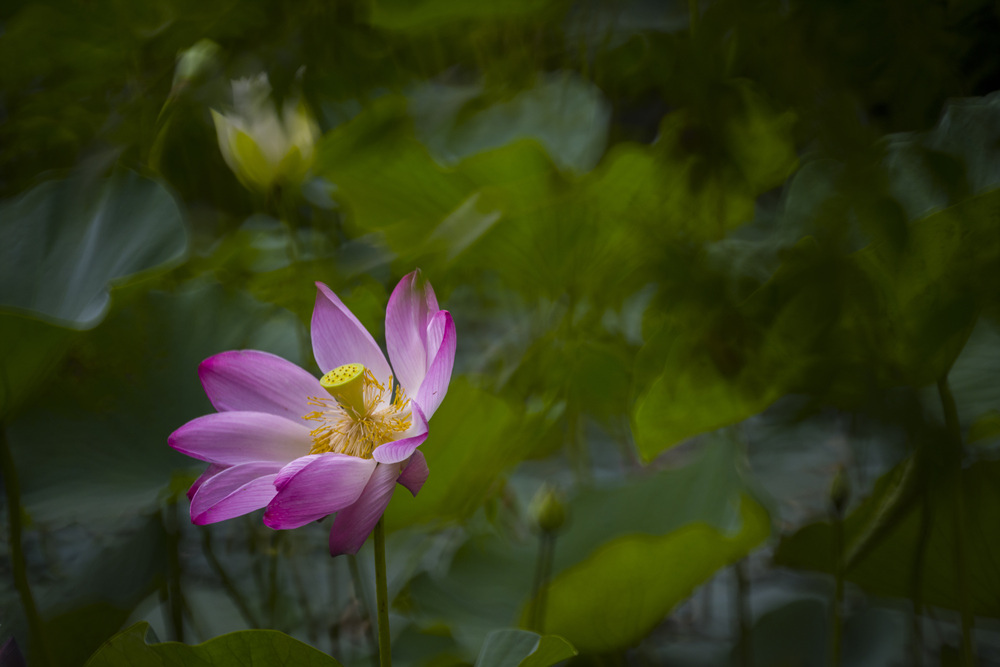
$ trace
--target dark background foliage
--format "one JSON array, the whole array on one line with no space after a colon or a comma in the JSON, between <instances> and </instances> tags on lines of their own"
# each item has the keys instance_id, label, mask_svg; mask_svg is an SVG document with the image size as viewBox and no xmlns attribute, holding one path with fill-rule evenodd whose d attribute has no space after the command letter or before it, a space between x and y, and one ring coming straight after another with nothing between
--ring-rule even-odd
<instances>
[{"instance_id":1,"label":"dark background foliage","mask_svg":"<svg viewBox=\"0 0 1000 667\"><path fill-rule=\"evenodd\" d=\"M327 664L321 655L272 632L232 636L198 649L145 647L156 638L194 644L247 627L282 631L352 666L372 657L370 545L355 558L328 558L324 525L274 533L254 515L206 527L190 526L184 492L202 468L165 444L173 429L211 409L196 378L199 361L225 349L253 348L274 352L316 372L307 333L317 279L329 284L380 340L387 296L400 277L419 266L456 322L459 344L452 386L423 447L432 475L417 499L398 493L387 514L395 661L404 665L498 664L497 655L521 655L538 667L568 656L559 639L490 631L518 626L563 637L580 653L571 664L806 665L1000 664L1000 190L1000 4L986 0L616 2L400 0L336 2L9 1L0 8L0 391L5 498L0 626L34 665L78 665L127 627L91 664L225 664L244 649L270 663ZM319 126L307 172L263 188L241 182L223 159L210 110L232 110L231 79L268 74L276 107L301 99ZM545 483L558 491L569 517L553 536L539 538L531 500ZM555 540L551 576L541 590L533 586L540 540ZM546 602L539 621L530 612L539 596Z\"/></svg>"}]
</instances>

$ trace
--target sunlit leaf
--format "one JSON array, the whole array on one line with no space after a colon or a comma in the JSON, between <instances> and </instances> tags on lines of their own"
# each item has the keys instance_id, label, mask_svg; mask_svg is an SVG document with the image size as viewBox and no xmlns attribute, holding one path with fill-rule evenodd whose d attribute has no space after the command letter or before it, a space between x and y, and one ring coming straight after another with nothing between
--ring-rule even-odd
<instances>
[{"instance_id":1,"label":"sunlit leaf","mask_svg":"<svg viewBox=\"0 0 1000 667\"><path fill-rule=\"evenodd\" d=\"M546 594L547 602L543 621L545 630L565 637L581 651L597 653L619 649L635 644L660 623L669 612L719 569L741 558L766 538L771 530L767 513L749 497L745 497L741 506L743 524L738 533L729 535L706 523L693 523L666 535L629 535L607 542L583 562L560 573L548 585Z\"/></svg>"},{"instance_id":2,"label":"sunlit leaf","mask_svg":"<svg viewBox=\"0 0 1000 667\"><path fill-rule=\"evenodd\" d=\"M452 381L448 395L432 419L429 439L421 447L430 471L430 478L415 499L401 489L397 492L385 516L389 528L395 528L414 523L455 521L468 518L490 497L496 494L503 475L532 452L535 442L530 430L518 420L516 410L501 399L471 385L465 379L457 378Z\"/></svg>"},{"instance_id":3,"label":"sunlit leaf","mask_svg":"<svg viewBox=\"0 0 1000 667\"><path fill-rule=\"evenodd\" d=\"M638 640L717 569L747 553L769 534L769 521L764 510L747 496L734 465L735 447L724 441L707 446L697 460L686 466L643 479L584 492L568 501L568 523L556 539L550 609L544 630L561 635L582 651L621 649ZM455 638L465 646L478 646L491 629L521 621L529 600L538 538L513 542L494 536L474 537L457 552L446 575L439 578L423 575L413 582L410 593L422 617L447 621ZM681 574L667 581L670 569L661 570L655 558L673 558L681 547L694 549L701 555L690 564L677 565ZM637 616L625 614L619 623L588 603L612 605L614 599L637 602ZM610 567L626 565L612 560L629 557L643 561L643 567L622 576L635 576L636 581L622 582ZM577 605L604 619L611 630L595 632L585 614L573 615ZM576 582L574 572L596 572L601 573L588 578L582 588L558 582ZM477 603L481 599L491 599L489 606Z\"/></svg>"}]
</instances>

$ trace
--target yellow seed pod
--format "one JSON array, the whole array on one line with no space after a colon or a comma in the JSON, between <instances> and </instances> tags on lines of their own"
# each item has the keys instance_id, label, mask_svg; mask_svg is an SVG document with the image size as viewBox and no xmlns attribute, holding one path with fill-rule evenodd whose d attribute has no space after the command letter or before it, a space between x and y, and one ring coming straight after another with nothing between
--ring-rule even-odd
<instances>
[{"instance_id":1,"label":"yellow seed pod","mask_svg":"<svg viewBox=\"0 0 1000 667\"><path fill-rule=\"evenodd\" d=\"M328 372L321 378L320 383L337 401L342 407L357 414L363 414L365 410L364 393L364 376L367 368L357 362L340 366Z\"/></svg>"}]
</instances>

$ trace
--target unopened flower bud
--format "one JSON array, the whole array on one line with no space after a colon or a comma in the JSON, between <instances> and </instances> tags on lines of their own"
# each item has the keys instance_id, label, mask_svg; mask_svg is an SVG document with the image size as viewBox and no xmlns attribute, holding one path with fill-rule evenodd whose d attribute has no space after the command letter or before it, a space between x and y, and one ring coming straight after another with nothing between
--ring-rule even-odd
<instances>
[{"instance_id":1,"label":"unopened flower bud","mask_svg":"<svg viewBox=\"0 0 1000 667\"><path fill-rule=\"evenodd\" d=\"M830 505L833 512L836 517L843 517L847 506L850 491L849 482L845 468L843 466L839 466L831 484L830 493Z\"/></svg>"},{"instance_id":2,"label":"unopened flower bud","mask_svg":"<svg viewBox=\"0 0 1000 667\"><path fill-rule=\"evenodd\" d=\"M221 48L213 41L209 39L201 39L192 46L179 54L173 82L174 91L205 74L215 63Z\"/></svg>"},{"instance_id":3,"label":"unopened flower bud","mask_svg":"<svg viewBox=\"0 0 1000 667\"><path fill-rule=\"evenodd\" d=\"M566 508L559 492L548 484L543 484L532 500L529 509L530 514L541 531L549 533L557 532L562 527L566 520L567 514Z\"/></svg>"}]
</instances>

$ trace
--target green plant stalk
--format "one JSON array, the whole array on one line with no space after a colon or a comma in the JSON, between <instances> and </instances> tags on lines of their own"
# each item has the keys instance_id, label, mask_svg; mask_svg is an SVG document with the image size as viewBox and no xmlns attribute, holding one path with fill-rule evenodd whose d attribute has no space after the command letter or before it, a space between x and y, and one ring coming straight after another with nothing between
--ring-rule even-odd
<instances>
[{"instance_id":1,"label":"green plant stalk","mask_svg":"<svg viewBox=\"0 0 1000 667\"><path fill-rule=\"evenodd\" d=\"M178 511L179 503L173 501L168 507L169 514L161 509L158 515L166 535L168 560L167 587L167 601L172 629L175 641L185 642L183 613L184 601L181 586L180 536L179 531Z\"/></svg>"},{"instance_id":2,"label":"green plant stalk","mask_svg":"<svg viewBox=\"0 0 1000 667\"><path fill-rule=\"evenodd\" d=\"M348 553L347 560L356 599L369 622L365 625L367 638L370 643L372 651L372 667L377 667L378 663L377 650L377 640L375 636L376 615L366 588L363 583L356 555Z\"/></svg>"},{"instance_id":3,"label":"green plant stalk","mask_svg":"<svg viewBox=\"0 0 1000 667\"><path fill-rule=\"evenodd\" d=\"M740 663L743 667L752 667L753 663L752 636L751 628L752 614L750 607L750 582L747 570L747 557L736 563L734 569L737 585L737 618L739 634L739 641Z\"/></svg>"},{"instance_id":4,"label":"green plant stalk","mask_svg":"<svg viewBox=\"0 0 1000 667\"><path fill-rule=\"evenodd\" d=\"M913 661L914 667L920 667L923 663L924 645L922 623L923 606L922 583L926 551L930 533L930 514L931 510L927 492L923 492L921 502L921 520L914 560L914 567L912 583L913 623L912 631L913 641Z\"/></svg>"},{"instance_id":5,"label":"green plant stalk","mask_svg":"<svg viewBox=\"0 0 1000 667\"><path fill-rule=\"evenodd\" d=\"M246 622L252 628L257 629L263 627L250 607L246 599L239 590L235 583L226 571L216 555L212 546L210 530L206 529L202 531L202 543L203 553L213 571L219 579L223 587L235 604Z\"/></svg>"},{"instance_id":6,"label":"green plant stalk","mask_svg":"<svg viewBox=\"0 0 1000 667\"><path fill-rule=\"evenodd\" d=\"M11 564L15 586L21 599L31 635L34 640L34 647L35 652L33 664L53 666L55 664L49 651L49 645L45 640L44 623L38 611L29 583L22 542L22 508L20 500L19 480L11 451L7 439L5 426L0 425L0 456L2 456L2 474L6 491L9 519L9 540L11 555Z\"/></svg>"},{"instance_id":7,"label":"green plant stalk","mask_svg":"<svg viewBox=\"0 0 1000 667\"><path fill-rule=\"evenodd\" d=\"M391 667L391 642L388 611L389 603L388 599L385 548L384 518L380 518L375 527L374 534L375 567L378 622L378 638L380 667Z\"/></svg>"},{"instance_id":8,"label":"green plant stalk","mask_svg":"<svg viewBox=\"0 0 1000 667\"><path fill-rule=\"evenodd\" d=\"M835 588L833 604L830 646L831 664L835 667L840 667L842 660L843 626L844 566L845 561L844 552L844 532L843 517L840 512L835 512L833 518L833 534L835 565Z\"/></svg>"},{"instance_id":9,"label":"green plant stalk","mask_svg":"<svg viewBox=\"0 0 1000 667\"><path fill-rule=\"evenodd\" d=\"M540 634L544 634L544 621L547 602L547 585L551 572L553 563L556 534L551 531L542 531L539 540L539 547L531 598L532 602L529 610L528 623L529 629Z\"/></svg>"},{"instance_id":10,"label":"green plant stalk","mask_svg":"<svg viewBox=\"0 0 1000 667\"><path fill-rule=\"evenodd\" d=\"M700 18L700 9L698 0L688 0L689 18L689 30L693 38L696 31Z\"/></svg>"},{"instance_id":11,"label":"green plant stalk","mask_svg":"<svg viewBox=\"0 0 1000 667\"><path fill-rule=\"evenodd\" d=\"M955 527L954 553L960 605L962 636L962 666L973 667L976 661L972 636L974 619L966 567L967 539L965 501L964 503L962 460L963 446L956 404L945 375L937 383L949 438L954 451L951 456L954 460L954 507L952 519Z\"/></svg>"}]
</instances>

